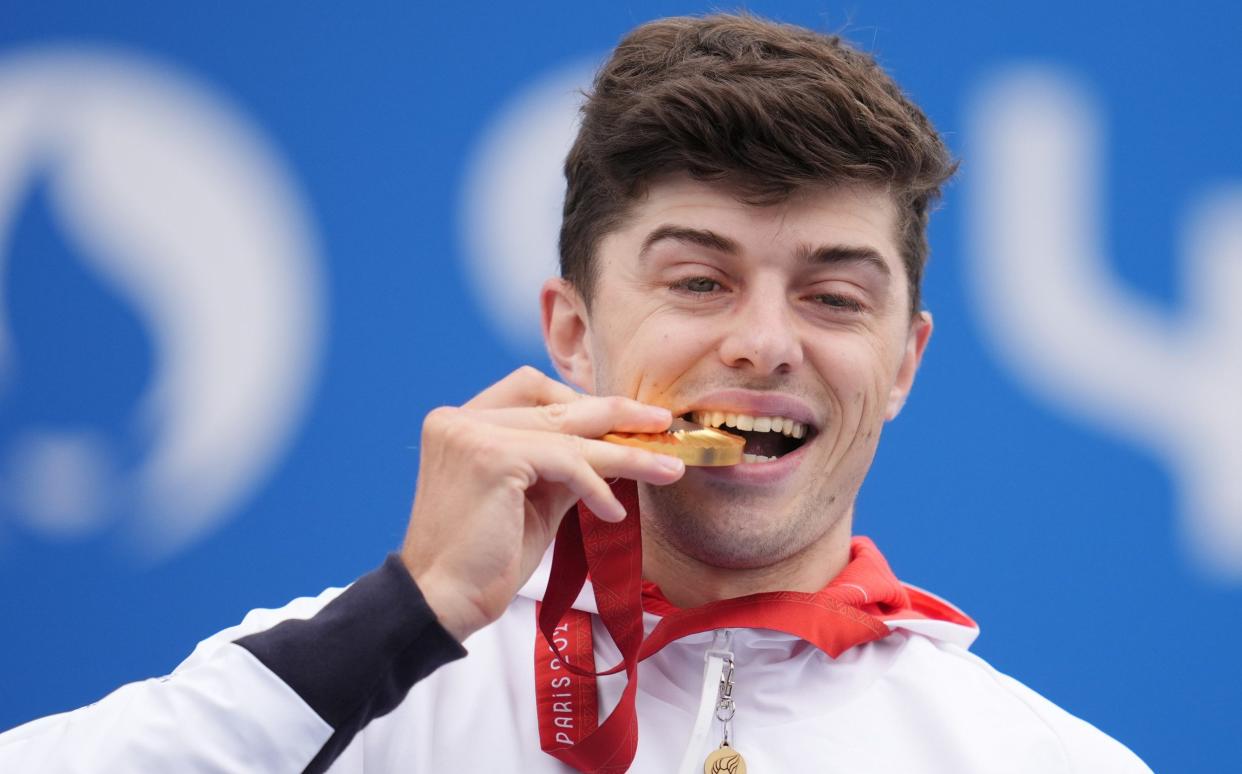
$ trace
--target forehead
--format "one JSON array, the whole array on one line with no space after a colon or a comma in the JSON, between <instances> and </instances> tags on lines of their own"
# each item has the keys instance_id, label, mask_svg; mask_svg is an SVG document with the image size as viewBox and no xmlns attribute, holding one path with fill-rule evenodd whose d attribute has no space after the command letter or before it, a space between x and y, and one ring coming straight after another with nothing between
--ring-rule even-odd
<instances>
[{"instance_id":1,"label":"forehead","mask_svg":"<svg viewBox=\"0 0 1242 774\"><path fill-rule=\"evenodd\" d=\"M731 188L678 176L652 184L634 206L623 225L603 240L604 258L644 254L655 236L682 228L719 236L735 253L775 258L793 254L810 254L826 248L866 248L880 255L894 276L902 273L897 240L897 210L892 196L884 188L858 185L803 188L777 203L757 205L745 202L744 194Z\"/></svg>"}]
</instances>

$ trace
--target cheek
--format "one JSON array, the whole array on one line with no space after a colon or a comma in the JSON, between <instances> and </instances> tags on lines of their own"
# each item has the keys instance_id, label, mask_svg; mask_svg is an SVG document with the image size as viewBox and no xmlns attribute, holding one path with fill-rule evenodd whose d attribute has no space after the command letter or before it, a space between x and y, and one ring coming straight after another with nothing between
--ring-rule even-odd
<instances>
[{"instance_id":1,"label":"cheek","mask_svg":"<svg viewBox=\"0 0 1242 774\"><path fill-rule=\"evenodd\" d=\"M601 337L594 349L597 387L601 394L623 394L646 402L661 403L660 398L670 393L684 375L712 353L711 339L694 327L651 318L630 328L616 327L608 337Z\"/></svg>"},{"instance_id":2,"label":"cheek","mask_svg":"<svg viewBox=\"0 0 1242 774\"><path fill-rule=\"evenodd\" d=\"M817 369L824 379L843 410L851 412L883 412L895 372L893 355L883 344L873 339L852 337L847 340L826 341L823 346L818 347Z\"/></svg>"}]
</instances>

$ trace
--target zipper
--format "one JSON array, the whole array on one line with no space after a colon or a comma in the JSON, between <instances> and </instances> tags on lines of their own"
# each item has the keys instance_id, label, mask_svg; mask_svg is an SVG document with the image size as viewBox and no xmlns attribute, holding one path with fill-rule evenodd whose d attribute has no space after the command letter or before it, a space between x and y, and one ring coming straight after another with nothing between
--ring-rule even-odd
<instances>
[{"instance_id":1,"label":"zipper","mask_svg":"<svg viewBox=\"0 0 1242 774\"><path fill-rule=\"evenodd\" d=\"M695 723L678 771L684 774L702 774L704 758L707 754L714 720L720 717L728 734L729 723L724 717L731 719L734 708L732 696L734 664L732 648L732 629L715 630L712 644L705 653L704 679Z\"/></svg>"}]
</instances>

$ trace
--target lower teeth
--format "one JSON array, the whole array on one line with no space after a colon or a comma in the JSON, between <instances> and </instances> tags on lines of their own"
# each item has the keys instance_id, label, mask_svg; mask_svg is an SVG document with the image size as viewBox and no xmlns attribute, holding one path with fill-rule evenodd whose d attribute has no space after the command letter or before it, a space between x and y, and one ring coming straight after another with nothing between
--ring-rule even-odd
<instances>
[{"instance_id":1,"label":"lower teeth","mask_svg":"<svg viewBox=\"0 0 1242 774\"><path fill-rule=\"evenodd\" d=\"M743 463L761 463L772 462L778 459L776 456L768 456L752 454L743 454Z\"/></svg>"}]
</instances>

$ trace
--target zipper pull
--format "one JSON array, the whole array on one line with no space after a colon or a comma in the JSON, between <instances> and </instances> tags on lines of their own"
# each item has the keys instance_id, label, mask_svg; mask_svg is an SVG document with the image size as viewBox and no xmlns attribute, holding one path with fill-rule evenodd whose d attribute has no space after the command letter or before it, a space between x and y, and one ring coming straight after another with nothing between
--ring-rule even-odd
<instances>
[{"instance_id":1,"label":"zipper pull","mask_svg":"<svg viewBox=\"0 0 1242 774\"><path fill-rule=\"evenodd\" d=\"M713 641L704 654L704 674L695 722L677 772L681 774L699 774L703 769L703 750L709 747L716 713L721 697L720 687L726 663L733 664L732 639L732 629L721 629L714 632ZM732 674L727 682L732 683Z\"/></svg>"},{"instance_id":2,"label":"zipper pull","mask_svg":"<svg viewBox=\"0 0 1242 774\"><path fill-rule=\"evenodd\" d=\"M719 747L708 756L703 765L704 774L746 774L746 764L741 754L731 747L730 742L731 723L736 711L736 705L732 695L734 686L733 681L735 666L730 652L724 659L717 695L715 717L722 725L722 741Z\"/></svg>"}]
</instances>

